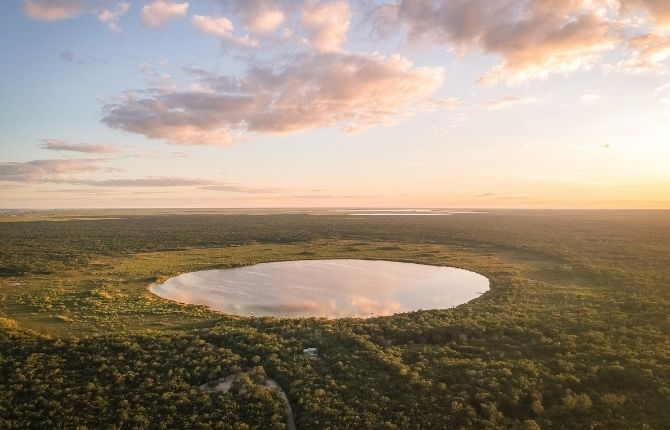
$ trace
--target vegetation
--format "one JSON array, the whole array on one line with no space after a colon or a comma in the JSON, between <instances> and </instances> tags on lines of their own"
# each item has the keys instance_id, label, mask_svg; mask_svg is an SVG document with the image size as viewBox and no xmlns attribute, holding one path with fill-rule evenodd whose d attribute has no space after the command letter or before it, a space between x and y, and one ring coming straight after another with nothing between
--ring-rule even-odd
<instances>
[{"instance_id":1,"label":"vegetation","mask_svg":"<svg viewBox=\"0 0 670 430\"><path fill-rule=\"evenodd\" d=\"M0 429L257 428L285 428L283 401L264 384L265 374L277 381L288 395L298 428L361 428L664 429L670 421L670 212L663 211L499 211L446 217L348 217L343 215L202 213L89 213L57 218L32 214L29 219L6 218L0 224ZM184 272L281 260L325 257L384 259L461 267L480 272L491 280L492 289L478 299L454 309L422 311L370 319L298 319L250 318L216 313L200 306L182 305L155 297L146 289L151 282ZM245 374L228 393L205 393L197 387L232 373ZM316 359L301 352L306 347L319 348Z\"/></svg>"}]
</instances>

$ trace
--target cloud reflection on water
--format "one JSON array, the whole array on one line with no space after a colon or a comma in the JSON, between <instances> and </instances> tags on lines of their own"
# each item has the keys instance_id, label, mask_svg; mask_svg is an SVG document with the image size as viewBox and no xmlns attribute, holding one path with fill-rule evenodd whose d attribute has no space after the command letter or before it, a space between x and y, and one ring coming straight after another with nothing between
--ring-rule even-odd
<instances>
[{"instance_id":1,"label":"cloud reflection on water","mask_svg":"<svg viewBox=\"0 0 670 430\"><path fill-rule=\"evenodd\" d=\"M337 260L307 260L267 263L244 267L187 273L152 286L151 291L161 297L184 303L205 305L223 312L244 315L287 317L366 317L391 314L421 309L436 309L453 307L471 300L489 288L489 281L484 276L462 269L386 261L341 259Z\"/></svg>"}]
</instances>

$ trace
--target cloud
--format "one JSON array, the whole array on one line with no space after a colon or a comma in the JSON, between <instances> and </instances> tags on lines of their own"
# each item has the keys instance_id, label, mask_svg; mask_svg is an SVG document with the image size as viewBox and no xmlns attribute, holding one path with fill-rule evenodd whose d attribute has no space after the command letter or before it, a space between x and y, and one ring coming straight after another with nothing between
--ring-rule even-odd
<instances>
[{"instance_id":1,"label":"cloud","mask_svg":"<svg viewBox=\"0 0 670 430\"><path fill-rule=\"evenodd\" d=\"M666 83L656 88L654 92L659 98L660 103L664 104L665 105L670 105L670 83Z\"/></svg>"},{"instance_id":2,"label":"cloud","mask_svg":"<svg viewBox=\"0 0 670 430\"><path fill-rule=\"evenodd\" d=\"M244 96L199 92L183 92L154 89L140 92L127 92L121 95L116 103L106 105L103 109L103 122L110 127L144 135L149 138L166 140L171 143L218 145L232 142L229 132L230 127L236 126L243 121L245 113L253 110L255 101L252 96Z\"/></svg>"},{"instance_id":3,"label":"cloud","mask_svg":"<svg viewBox=\"0 0 670 430\"><path fill-rule=\"evenodd\" d=\"M474 197L478 198L482 198L497 197L498 195L498 193L490 192L484 192L486 193L482 193L474 195Z\"/></svg>"},{"instance_id":4,"label":"cloud","mask_svg":"<svg viewBox=\"0 0 670 430\"><path fill-rule=\"evenodd\" d=\"M234 27L231 21L224 16L216 17L194 15L191 20L192 23L195 28L204 33L212 34L218 37L222 42L247 47L254 47L258 45L258 42L248 37L237 37L233 35Z\"/></svg>"},{"instance_id":5,"label":"cloud","mask_svg":"<svg viewBox=\"0 0 670 430\"><path fill-rule=\"evenodd\" d=\"M141 74L144 75L146 83L152 87L161 88L167 90L173 90L178 88L173 82L172 75L168 73L164 73L160 71L161 66L164 66L168 62L162 62L158 64L147 63L139 63L137 67Z\"/></svg>"},{"instance_id":6,"label":"cloud","mask_svg":"<svg viewBox=\"0 0 670 430\"><path fill-rule=\"evenodd\" d=\"M666 68L666 63L670 56L670 37L649 33L651 34L640 35L630 39L627 46L631 53L629 58L616 64L615 69L621 71L635 73L653 72L660 73L664 72Z\"/></svg>"},{"instance_id":7,"label":"cloud","mask_svg":"<svg viewBox=\"0 0 670 430\"><path fill-rule=\"evenodd\" d=\"M84 60L79 58L76 53L69 51L63 51L59 53L59 58L64 61L68 62L81 64L85 64Z\"/></svg>"},{"instance_id":8,"label":"cloud","mask_svg":"<svg viewBox=\"0 0 670 430\"><path fill-rule=\"evenodd\" d=\"M268 194L281 193L286 192L291 190L283 188L260 188L250 187L233 184L226 184L210 185L199 187L202 189L216 191L220 191L240 193L261 194Z\"/></svg>"},{"instance_id":9,"label":"cloud","mask_svg":"<svg viewBox=\"0 0 670 430\"><path fill-rule=\"evenodd\" d=\"M93 180L75 180L69 181L70 184L85 185L100 187L187 187L217 184L216 181L198 178L161 177L147 177L145 178L119 179Z\"/></svg>"},{"instance_id":10,"label":"cloud","mask_svg":"<svg viewBox=\"0 0 670 430\"><path fill-rule=\"evenodd\" d=\"M201 70L190 70L197 78L196 86L200 90L170 91L158 89L126 92L103 108L103 122L111 127L178 144L224 144L233 141L232 132L288 133L324 127L338 126L351 133L374 125L394 122L417 111L434 108L434 92L443 85L443 69L439 67L414 67L410 61L398 55L389 56L333 53L329 54L301 55L277 70L265 67L255 67L239 78L211 73Z\"/></svg>"},{"instance_id":11,"label":"cloud","mask_svg":"<svg viewBox=\"0 0 670 430\"><path fill-rule=\"evenodd\" d=\"M278 6L274 0L247 0L236 3L236 11L247 30L253 34L260 35L267 35L275 32L278 28L285 20L286 16L282 9Z\"/></svg>"},{"instance_id":12,"label":"cloud","mask_svg":"<svg viewBox=\"0 0 670 430\"><path fill-rule=\"evenodd\" d=\"M246 186L234 183L200 178L174 177L113 178L109 179L92 179L76 178L77 174L109 170L98 165L103 160L97 159L58 159L54 160L36 160L25 162L0 162L0 182L56 184L62 184L103 188L154 188L177 187L195 187L205 190L252 194L272 194L290 192L295 192L296 190L281 188L270 188Z\"/></svg>"},{"instance_id":13,"label":"cloud","mask_svg":"<svg viewBox=\"0 0 670 430\"><path fill-rule=\"evenodd\" d=\"M61 51L58 56L63 61L70 63L82 65L92 64L106 64L105 60L89 55L84 55L80 54L70 51Z\"/></svg>"},{"instance_id":14,"label":"cloud","mask_svg":"<svg viewBox=\"0 0 670 430\"><path fill-rule=\"evenodd\" d=\"M442 98L435 98L433 101L436 106L436 107L447 108L454 108L458 106L461 101L460 98L455 98L451 97L453 98L440 99Z\"/></svg>"},{"instance_id":15,"label":"cloud","mask_svg":"<svg viewBox=\"0 0 670 430\"><path fill-rule=\"evenodd\" d=\"M55 139L41 139L42 144L40 148L44 149L58 151L67 151L85 153L111 154L120 152L120 150L114 146L110 145L106 145L77 143L71 143L63 140Z\"/></svg>"},{"instance_id":16,"label":"cloud","mask_svg":"<svg viewBox=\"0 0 670 430\"><path fill-rule=\"evenodd\" d=\"M85 0L24 0L23 5L23 12L29 17L36 20L47 21L52 21L69 19L74 18L80 15L84 12L85 4Z\"/></svg>"},{"instance_id":17,"label":"cloud","mask_svg":"<svg viewBox=\"0 0 670 430\"><path fill-rule=\"evenodd\" d=\"M141 13L141 18L144 24L151 27L158 27L163 25L173 19L186 16L189 3L174 3L169 1L159 0L155 0L144 6Z\"/></svg>"},{"instance_id":18,"label":"cloud","mask_svg":"<svg viewBox=\"0 0 670 430\"><path fill-rule=\"evenodd\" d=\"M98 20L101 22L106 24L109 29L114 32L118 32L121 30L118 24L118 19L123 15L129 11L130 7L130 3L126 2L121 2L116 5L116 8L112 9L103 9L98 12Z\"/></svg>"},{"instance_id":19,"label":"cloud","mask_svg":"<svg viewBox=\"0 0 670 430\"><path fill-rule=\"evenodd\" d=\"M533 100L525 97L511 96L506 96L501 98L495 99L491 99L487 100L485 104L487 109L491 110L495 110L504 108L509 106L528 103Z\"/></svg>"},{"instance_id":20,"label":"cloud","mask_svg":"<svg viewBox=\"0 0 670 430\"><path fill-rule=\"evenodd\" d=\"M641 9L646 10L657 25L663 28L670 27L670 3L666 0L620 0L621 8L626 12L636 11Z\"/></svg>"},{"instance_id":21,"label":"cloud","mask_svg":"<svg viewBox=\"0 0 670 430\"><path fill-rule=\"evenodd\" d=\"M176 151L177 152L172 152L171 157L172 158L188 158L192 157L192 153L188 152Z\"/></svg>"},{"instance_id":22,"label":"cloud","mask_svg":"<svg viewBox=\"0 0 670 430\"><path fill-rule=\"evenodd\" d=\"M406 28L410 39L416 42L425 41L445 45L459 52L480 51L500 57L500 62L480 78L479 82L486 85L492 85L502 81L512 85L531 79L543 78L556 73L565 73L588 68L596 61L602 53L612 48L620 41L602 9L602 2L587 0L530 0L521 2L513 0L399 0L396 4L378 9L378 26L382 26L382 33L391 34L400 24Z\"/></svg>"},{"instance_id":23,"label":"cloud","mask_svg":"<svg viewBox=\"0 0 670 430\"><path fill-rule=\"evenodd\" d=\"M597 94L584 94L579 97L581 102L586 104L591 103L598 101L601 97Z\"/></svg>"},{"instance_id":24,"label":"cloud","mask_svg":"<svg viewBox=\"0 0 670 430\"><path fill-rule=\"evenodd\" d=\"M346 1L334 1L330 2L322 3L313 2L309 4L302 14L300 22L309 35L309 43L321 52L335 52L340 50L342 45L346 40L346 36L350 21L350 15L349 6Z\"/></svg>"},{"instance_id":25,"label":"cloud","mask_svg":"<svg viewBox=\"0 0 670 430\"><path fill-rule=\"evenodd\" d=\"M666 83L660 86L655 89L655 93L663 93L669 91L670 91L670 83Z\"/></svg>"},{"instance_id":26,"label":"cloud","mask_svg":"<svg viewBox=\"0 0 670 430\"><path fill-rule=\"evenodd\" d=\"M26 162L0 162L0 181L21 182L59 182L63 175L76 174L101 170L99 163L102 161L98 159L58 159L54 160L34 160Z\"/></svg>"}]
</instances>

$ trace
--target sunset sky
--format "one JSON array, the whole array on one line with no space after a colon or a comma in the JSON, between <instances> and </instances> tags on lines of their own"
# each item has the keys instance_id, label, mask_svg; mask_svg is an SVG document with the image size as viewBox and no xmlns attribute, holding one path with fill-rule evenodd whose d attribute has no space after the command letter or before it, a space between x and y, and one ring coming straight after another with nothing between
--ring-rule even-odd
<instances>
[{"instance_id":1,"label":"sunset sky","mask_svg":"<svg viewBox=\"0 0 670 430\"><path fill-rule=\"evenodd\" d=\"M273 207L670 208L670 0L410 0L388 1L232 0L170 1L62 0L9 0L0 2L0 208L190 207Z\"/></svg>"}]
</instances>

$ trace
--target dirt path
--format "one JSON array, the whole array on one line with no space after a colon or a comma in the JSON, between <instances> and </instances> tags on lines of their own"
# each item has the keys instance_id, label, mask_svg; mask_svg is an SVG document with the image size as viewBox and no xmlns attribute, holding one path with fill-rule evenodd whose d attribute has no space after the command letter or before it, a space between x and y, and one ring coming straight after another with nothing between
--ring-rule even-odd
<instances>
[{"instance_id":1,"label":"dirt path","mask_svg":"<svg viewBox=\"0 0 670 430\"><path fill-rule=\"evenodd\" d=\"M233 383L237 377L236 375L229 375L229 376L204 384L199 387L200 390L210 393L220 392L227 393L230 389Z\"/></svg>"},{"instance_id":2,"label":"dirt path","mask_svg":"<svg viewBox=\"0 0 670 430\"><path fill-rule=\"evenodd\" d=\"M284 402L285 406L285 412L288 430L296 430L293 413L291 408L290 403L286 394L279 384L274 380L270 378L266 378L265 382L267 387L274 389L280 396Z\"/></svg>"},{"instance_id":3,"label":"dirt path","mask_svg":"<svg viewBox=\"0 0 670 430\"><path fill-rule=\"evenodd\" d=\"M279 394L284 403L284 409L286 417L286 425L288 430L296 430L295 422L290 403L286 394L279 384L274 379L266 378L265 381L265 385ZM238 375L229 375L229 376L201 385L199 389L208 393L213 393L220 392L227 393L231 388Z\"/></svg>"}]
</instances>

